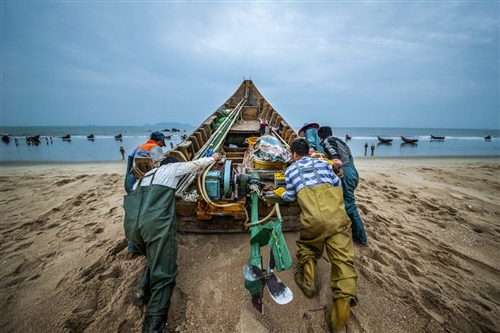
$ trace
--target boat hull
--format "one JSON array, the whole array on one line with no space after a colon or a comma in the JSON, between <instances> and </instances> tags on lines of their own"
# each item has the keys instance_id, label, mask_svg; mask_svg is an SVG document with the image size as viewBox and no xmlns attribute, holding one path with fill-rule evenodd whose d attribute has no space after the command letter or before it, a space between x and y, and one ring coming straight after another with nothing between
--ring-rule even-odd
<instances>
[{"instance_id":1,"label":"boat hull","mask_svg":"<svg viewBox=\"0 0 500 333\"><path fill-rule=\"evenodd\" d=\"M401 136L402 141L405 143L417 143L418 141L418 139L411 139Z\"/></svg>"},{"instance_id":2,"label":"boat hull","mask_svg":"<svg viewBox=\"0 0 500 333\"><path fill-rule=\"evenodd\" d=\"M188 175L179 182L176 193L176 208L179 232L206 233L226 233L247 232L248 217L251 215L250 194L246 183L254 181L260 185L257 213L259 220L268 218L274 220L278 219L278 213L282 220L282 231L299 230L301 209L296 203L286 203L271 193L277 185L277 175L282 174L289 163L261 161L255 159L253 153L253 142L261 136L270 136L279 141L283 148L288 148L289 144L299 135L266 100L257 89L251 80L245 80L233 95L232 95L195 130L176 146L170 149L165 155L174 157L179 161L192 161L208 155L212 151L221 152L225 157L225 161L195 175ZM275 208L275 202L279 202L279 213ZM192 195L191 199L186 199L187 194ZM208 195L209 190L215 198Z\"/></svg>"},{"instance_id":3,"label":"boat hull","mask_svg":"<svg viewBox=\"0 0 500 333\"><path fill-rule=\"evenodd\" d=\"M390 143L394 140L393 139L383 138L379 136L377 137L380 142L385 143Z\"/></svg>"}]
</instances>

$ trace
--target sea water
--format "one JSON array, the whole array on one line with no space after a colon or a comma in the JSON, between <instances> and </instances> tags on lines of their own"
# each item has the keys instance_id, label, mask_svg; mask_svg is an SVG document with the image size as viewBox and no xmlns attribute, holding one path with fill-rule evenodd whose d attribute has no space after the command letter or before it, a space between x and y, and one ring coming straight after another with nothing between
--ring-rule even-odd
<instances>
[{"instance_id":1,"label":"sea water","mask_svg":"<svg viewBox=\"0 0 500 333\"><path fill-rule=\"evenodd\" d=\"M0 127L0 135L8 134L10 138L10 143L0 142L0 161L67 162L98 161L112 161L121 159L120 147L125 148L125 159L135 148L148 140L152 131L162 131L167 129L150 126L73 126L69 127ZM500 156L500 130L474 129L398 128L333 128L334 135L346 141L350 148L354 157L365 156L393 157L404 156ZM165 152L182 141L182 135L189 135L196 127L178 128L180 132L163 131L166 136L171 136L166 142ZM40 135L40 144L36 146L27 144L26 137ZM407 144L402 141L401 136L418 139L416 144ZM378 141L377 136L394 139L391 144L385 144ZM431 140L431 134L435 136L445 136L445 140ZM61 138L68 134L72 135L70 141ZM372 143L376 147L372 155L370 150ZM94 140L87 139L89 134L94 134ZM121 139L114 139L117 134L123 134ZM491 140L484 140L486 135L491 135ZM366 153L364 147L367 142L368 146ZM351 140L346 140L346 135L350 136ZM18 145L13 141L18 138Z\"/></svg>"}]
</instances>

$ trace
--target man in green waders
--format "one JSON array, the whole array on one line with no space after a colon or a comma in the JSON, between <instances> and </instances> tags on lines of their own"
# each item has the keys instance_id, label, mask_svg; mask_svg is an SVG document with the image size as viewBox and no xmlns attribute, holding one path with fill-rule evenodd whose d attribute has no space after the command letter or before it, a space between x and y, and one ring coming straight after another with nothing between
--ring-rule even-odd
<instances>
[{"instance_id":1,"label":"man in green waders","mask_svg":"<svg viewBox=\"0 0 500 333\"><path fill-rule=\"evenodd\" d=\"M221 159L220 153L216 153L209 157L202 158L192 162L178 163L176 159L172 157L165 159L160 166L146 173L134 186L133 190L124 199L125 218L124 223L125 235L139 250L147 259L146 277L150 278L147 288L148 298L142 333L161 333L166 325L168 312L178 270L176 262L178 249L177 233L177 221L175 209L175 193L177 184L183 175L196 172Z\"/></svg>"},{"instance_id":2,"label":"man in green waders","mask_svg":"<svg viewBox=\"0 0 500 333\"><path fill-rule=\"evenodd\" d=\"M345 212L342 189L342 181L335 174L330 164L322 159L309 157L309 146L307 141L301 137L293 141L290 147L292 157L295 162L286 169L285 174L286 190L282 188L275 189L275 193L285 201L293 201L297 199L302 210L301 217L300 239L296 243L299 248L296 255L301 269L294 275L295 281L307 297L313 298L316 293L316 262L322 256L325 246L331 265L331 275L330 279L333 299L333 303L328 322L332 330L341 330L349 320L350 314L350 307L357 304L357 275L354 265L354 253L350 219Z\"/></svg>"}]
</instances>

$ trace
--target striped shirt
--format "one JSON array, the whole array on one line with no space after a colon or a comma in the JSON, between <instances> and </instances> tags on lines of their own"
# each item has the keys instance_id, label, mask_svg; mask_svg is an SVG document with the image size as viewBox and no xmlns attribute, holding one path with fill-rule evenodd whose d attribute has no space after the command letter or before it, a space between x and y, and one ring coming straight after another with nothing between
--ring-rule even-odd
<instances>
[{"instance_id":1,"label":"striped shirt","mask_svg":"<svg viewBox=\"0 0 500 333\"><path fill-rule=\"evenodd\" d=\"M286 191L282 196L283 201L294 201L298 193L305 187L311 187L323 184L330 184L333 186L342 186L341 179L337 176L335 174L330 164L322 159L318 158L304 157L303 158L289 166L285 172ZM299 170L300 168L302 171L302 178Z\"/></svg>"},{"instance_id":2,"label":"striped shirt","mask_svg":"<svg viewBox=\"0 0 500 333\"><path fill-rule=\"evenodd\" d=\"M148 186L151 184L151 180L153 177L153 184L156 184L166 186L175 189L179 180L186 174L198 171L210 165L215 160L211 157L206 157L190 162L174 163L170 163L151 170L142 178L141 186ZM134 184L133 190L137 188L139 181ZM154 177L151 175L156 171Z\"/></svg>"}]
</instances>

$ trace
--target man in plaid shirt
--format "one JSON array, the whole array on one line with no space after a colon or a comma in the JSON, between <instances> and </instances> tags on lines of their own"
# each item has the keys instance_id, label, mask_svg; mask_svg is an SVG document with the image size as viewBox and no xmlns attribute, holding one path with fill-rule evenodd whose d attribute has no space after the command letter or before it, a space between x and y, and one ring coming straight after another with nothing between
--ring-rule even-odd
<instances>
[{"instance_id":1,"label":"man in plaid shirt","mask_svg":"<svg viewBox=\"0 0 500 333\"><path fill-rule=\"evenodd\" d=\"M342 190L342 181L335 174L330 164L322 159L309 157L309 146L306 140L300 137L292 142L290 149L295 162L286 169L285 174L286 190L282 188L276 189L275 193L285 201L297 200L302 210L301 217L300 239L296 241L298 247L297 256L300 269L294 276L295 281L307 297L314 297L316 293L316 262L322 255L325 247L331 264L331 279L332 294L334 302L329 317L330 328L338 330L342 329L348 321L350 316L350 307L357 304L357 275L354 265L354 253L351 228L351 222L345 211Z\"/></svg>"}]
</instances>

